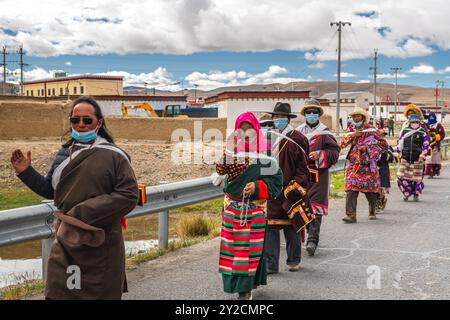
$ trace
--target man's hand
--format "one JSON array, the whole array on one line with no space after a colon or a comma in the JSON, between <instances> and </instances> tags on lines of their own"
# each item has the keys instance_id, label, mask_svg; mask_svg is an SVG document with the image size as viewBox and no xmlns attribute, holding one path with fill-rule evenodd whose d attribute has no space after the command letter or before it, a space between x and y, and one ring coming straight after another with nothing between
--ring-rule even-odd
<instances>
[{"instance_id":1,"label":"man's hand","mask_svg":"<svg viewBox=\"0 0 450 320\"><path fill-rule=\"evenodd\" d=\"M12 165L13 166L17 174L19 174L27 169L31 164L31 151L27 151L27 156L24 156L24 155L20 149L16 149L12 154L11 159L10 158Z\"/></svg>"},{"instance_id":2,"label":"man's hand","mask_svg":"<svg viewBox=\"0 0 450 320\"><path fill-rule=\"evenodd\" d=\"M314 151L309 154L309 159L315 161L318 159L319 155L320 154L316 151Z\"/></svg>"},{"instance_id":3,"label":"man's hand","mask_svg":"<svg viewBox=\"0 0 450 320\"><path fill-rule=\"evenodd\" d=\"M256 186L254 182L251 182L247 184L244 189L243 192L246 195L252 195L254 194L256 190Z\"/></svg>"},{"instance_id":4,"label":"man's hand","mask_svg":"<svg viewBox=\"0 0 450 320\"><path fill-rule=\"evenodd\" d=\"M420 161L423 162L426 160L426 156L423 154L421 154L419 158Z\"/></svg>"},{"instance_id":5,"label":"man's hand","mask_svg":"<svg viewBox=\"0 0 450 320\"><path fill-rule=\"evenodd\" d=\"M352 135L351 134L352 138L357 138L361 136L362 136L363 132L361 130L356 130Z\"/></svg>"}]
</instances>

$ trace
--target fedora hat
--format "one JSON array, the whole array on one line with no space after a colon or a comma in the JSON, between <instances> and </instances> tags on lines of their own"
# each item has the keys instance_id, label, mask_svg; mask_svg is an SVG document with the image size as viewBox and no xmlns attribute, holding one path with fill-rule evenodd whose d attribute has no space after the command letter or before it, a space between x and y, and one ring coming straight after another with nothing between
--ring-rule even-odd
<instances>
[{"instance_id":1,"label":"fedora hat","mask_svg":"<svg viewBox=\"0 0 450 320\"><path fill-rule=\"evenodd\" d=\"M289 103L287 103L277 102L274 108L274 111L272 112L268 112L269 114L274 115L283 115L288 117L289 118L295 118L298 116L291 112L291 107Z\"/></svg>"},{"instance_id":2,"label":"fedora hat","mask_svg":"<svg viewBox=\"0 0 450 320\"><path fill-rule=\"evenodd\" d=\"M305 116L305 111L308 109L318 109L319 111L319 116L322 116L324 112L323 108L321 107L320 102L316 99L308 99L305 101L305 105L300 112L302 116Z\"/></svg>"},{"instance_id":3,"label":"fedora hat","mask_svg":"<svg viewBox=\"0 0 450 320\"><path fill-rule=\"evenodd\" d=\"M370 117L369 113L364 109L360 107L355 107L354 111L349 114L349 116L357 115L361 115L364 116L364 123L369 123Z\"/></svg>"},{"instance_id":4,"label":"fedora hat","mask_svg":"<svg viewBox=\"0 0 450 320\"><path fill-rule=\"evenodd\" d=\"M82 221L71 216L64 214L60 212L53 213L61 222L56 234L57 238L58 238L64 241L64 243L74 246L86 245L92 247L97 247L103 244L105 240L105 233L103 229L95 227L85 223Z\"/></svg>"}]
</instances>

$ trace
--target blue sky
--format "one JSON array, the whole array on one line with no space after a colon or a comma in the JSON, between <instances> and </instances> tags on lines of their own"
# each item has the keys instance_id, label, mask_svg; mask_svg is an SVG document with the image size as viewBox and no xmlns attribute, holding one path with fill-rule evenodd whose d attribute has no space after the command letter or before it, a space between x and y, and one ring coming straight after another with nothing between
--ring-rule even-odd
<instances>
[{"instance_id":1,"label":"blue sky","mask_svg":"<svg viewBox=\"0 0 450 320\"><path fill-rule=\"evenodd\" d=\"M65 70L70 74L99 73L125 76L125 84L143 86L145 82L163 89L176 90L181 87L172 83L183 80L184 87L198 86L203 89L235 85L298 81L335 81L337 33L329 24L333 21L349 21L353 25L344 27L342 35L343 48L342 81L353 82L368 82L374 47L379 49L379 82L393 83L390 67L401 67L398 83L433 87L436 80L450 80L450 26L448 22L449 2L444 0L398 0L394 2L387 0L344 0L331 2L323 0L286 0L282 2L271 0L224 1L214 0L153 0L144 2L133 0L125 2L117 0L78 1L68 10L64 3L56 0L22 1L20 7L13 0L3 0L0 6L9 10L0 10L0 44L6 45L12 53L21 44L27 53L25 62L29 64L26 69L25 78L31 80L52 76L53 70ZM10 80L17 80L17 63L10 63L7 70L11 73ZM11 54L9 60L17 60L17 55Z\"/></svg>"}]
</instances>

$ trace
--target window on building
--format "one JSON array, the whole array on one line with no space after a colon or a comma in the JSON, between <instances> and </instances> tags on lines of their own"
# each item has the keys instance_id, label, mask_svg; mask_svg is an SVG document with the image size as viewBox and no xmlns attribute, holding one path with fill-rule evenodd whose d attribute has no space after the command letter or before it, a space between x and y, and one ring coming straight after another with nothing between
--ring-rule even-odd
<instances>
[{"instance_id":1,"label":"window on building","mask_svg":"<svg viewBox=\"0 0 450 320\"><path fill-rule=\"evenodd\" d=\"M368 98L365 98L364 101L367 102L368 102Z\"/></svg>"},{"instance_id":2,"label":"window on building","mask_svg":"<svg viewBox=\"0 0 450 320\"><path fill-rule=\"evenodd\" d=\"M61 97L64 93L63 88L60 88L60 95Z\"/></svg>"},{"instance_id":3,"label":"window on building","mask_svg":"<svg viewBox=\"0 0 450 320\"><path fill-rule=\"evenodd\" d=\"M84 86L80 86L80 94L84 94Z\"/></svg>"},{"instance_id":4,"label":"window on building","mask_svg":"<svg viewBox=\"0 0 450 320\"><path fill-rule=\"evenodd\" d=\"M65 92L68 96L69 92L69 88L67 86Z\"/></svg>"},{"instance_id":5,"label":"window on building","mask_svg":"<svg viewBox=\"0 0 450 320\"><path fill-rule=\"evenodd\" d=\"M34 96L33 90L31 90L31 96Z\"/></svg>"},{"instance_id":6,"label":"window on building","mask_svg":"<svg viewBox=\"0 0 450 320\"><path fill-rule=\"evenodd\" d=\"M27 90L26 93L27 96L29 96L29 90Z\"/></svg>"},{"instance_id":7,"label":"window on building","mask_svg":"<svg viewBox=\"0 0 450 320\"><path fill-rule=\"evenodd\" d=\"M74 87L73 90L73 94L77 94L77 87Z\"/></svg>"},{"instance_id":8,"label":"window on building","mask_svg":"<svg viewBox=\"0 0 450 320\"><path fill-rule=\"evenodd\" d=\"M55 96L56 96L55 88L53 88L52 91L52 95Z\"/></svg>"},{"instance_id":9,"label":"window on building","mask_svg":"<svg viewBox=\"0 0 450 320\"><path fill-rule=\"evenodd\" d=\"M49 97L50 95L51 97L51 89L48 89L47 93Z\"/></svg>"},{"instance_id":10,"label":"window on building","mask_svg":"<svg viewBox=\"0 0 450 320\"><path fill-rule=\"evenodd\" d=\"M351 103L355 103L355 99L351 99Z\"/></svg>"}]
</instances>

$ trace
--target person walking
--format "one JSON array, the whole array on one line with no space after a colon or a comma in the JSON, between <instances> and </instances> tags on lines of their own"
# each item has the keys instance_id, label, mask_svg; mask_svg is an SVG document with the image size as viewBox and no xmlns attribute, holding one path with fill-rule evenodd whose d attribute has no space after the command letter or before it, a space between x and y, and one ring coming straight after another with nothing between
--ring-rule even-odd
<instances>
[{"instance_id":1,"label":"person walking","mask_svg":"<svg viewBox=\"0 0 450 320\"><path fill-rule=\"evenodd\" d=\"M216 173L225 176L224 185L224 210L222 214L221 242L220 247L219 271L222 275L223 287L226 293L238 293L238 300L252 300L252 290L258 286L267 284L267 266L264 254L265 238L267 223L267 202L276 197L281 191L283 183L282 173L276 160L268 155L270 148L261 130L258 119L249 111L240 115L236 120L234 132L228 137L227 144L222 161L216 164Z\"/></svg>"},{"instance_id":2,"label":"person walking","mask_svg":"<svg viewBox=\"0 0 450 320\"><path fill-rule=\"evenodd\" d=\"M277 158L283 174L283 192L269 203L268 212L269 226L266 238L266 245L265 252L268 264L267 268L268 274L279 273L280 241L280 229L282 229L286 240L287 264L289 271L296 271L300 269L301 255L301 234L305 226L312 221L313 217L307 193L307 189L309 181L309 175L307 163L307 156L309 153L309 147L307 139L290 125L290 121L297 116L292 113L290 104L278 102L275 106L273 112L270 112L275 128L279 133L273 145L274 154Z\"/></svg>"},{"instance_id":3,"label":"person walking","mask_svg":"<svg viewBox=\"0 0 450 320\"><path fill-rule=\"evenodd\" d=\"M314 256L319 242L320 230L322 222L322 217L328 215L328 203L330 179L329 168L335 164L339 158L340 148L334 136L324 124L320 121L320 117L323 115L324 111L317 99L310 99L305 102L305 107L301 110L301 114L306 118L306 122L298 127L297 130L308 138L310 152L308 156L308 165L313 178L308 189L308 194L315 218L312 222L307 225L308 237L307 239L306 250L310 256Z\"/></svg>"},{"instance_id":4,"label":"person walking","mask_svg":"<svg viewBox=\"0 0 450 320\"><path fill-rule=\"evenodd\" d=\"M421 124L420 116L416 114L413 114L408 117L408 126L401 132L397 148L397 153L401 155L401 159L397 175L397 182L400 189L404 196L404 201L408 201L412 195L415 202L419 201L419 196L422 192L424 188L423 178L424 174L424 163L429 150L429 137L427 132Z\"/></svg>"},{"instance_id":5,"label":"person walking","mask_svg":"<svg viewBox=\"0 0 450 320\"><path fill-rule=\"evenodd\" d=\"M431 155L426 156L425 167L425 175L431 179L435 176L439 176L442 168L441 147L441 142L445 137L446 134L444 126L438 121L435 113L431 112L428 117L428 123L430 135L430 149Z\"/></svg>"},{"instance_id":6,"label":"person walking","mask_svg":"<svg viewBox=\"0 0 450 320\"><path fill-rule=\"evenodd\" d=\"M378 195L381 191L380 179L377 162L382 153L388 148L386 140L379 136L376 129L369 124L369 115L366 110L358 107L349 115L352 116L352 125L349 129L349 135L343 137L340 142L340 148L350 147L346 158L348 162L345 175L346 183L345 187L346 195L346 216L342 219L346 223L353 223L357 222L356 214L358 193L363 192L369 203L369 220L376 220L375 208Z\"/></svg>"},{"instance_id":7,"label":"person walking","mask_svg":"<svg viewBox=\"0 0 450 320\"><path fill-rule=\"evenodd\" d=\"M48 199L54 199L54 203L58 210L55 214L56 219L55 228L56 238L52 244L48 262L45 295L46 299L121 299L122 293L127 291L125 268L125 250L122 229L122 218L135 208L139 195L137 182L128 155L114 144L114 139L107 129L105 119L97 102L92 98L83 96L74 100L70 114L70 137L58 152L46 176L42 176L31 166L31 151L25 156L19 148L12 153L11 162L18 176L31 190ZM68 286L69 279L76 273L80 285Z\"/></svg>"}]
</instances>

